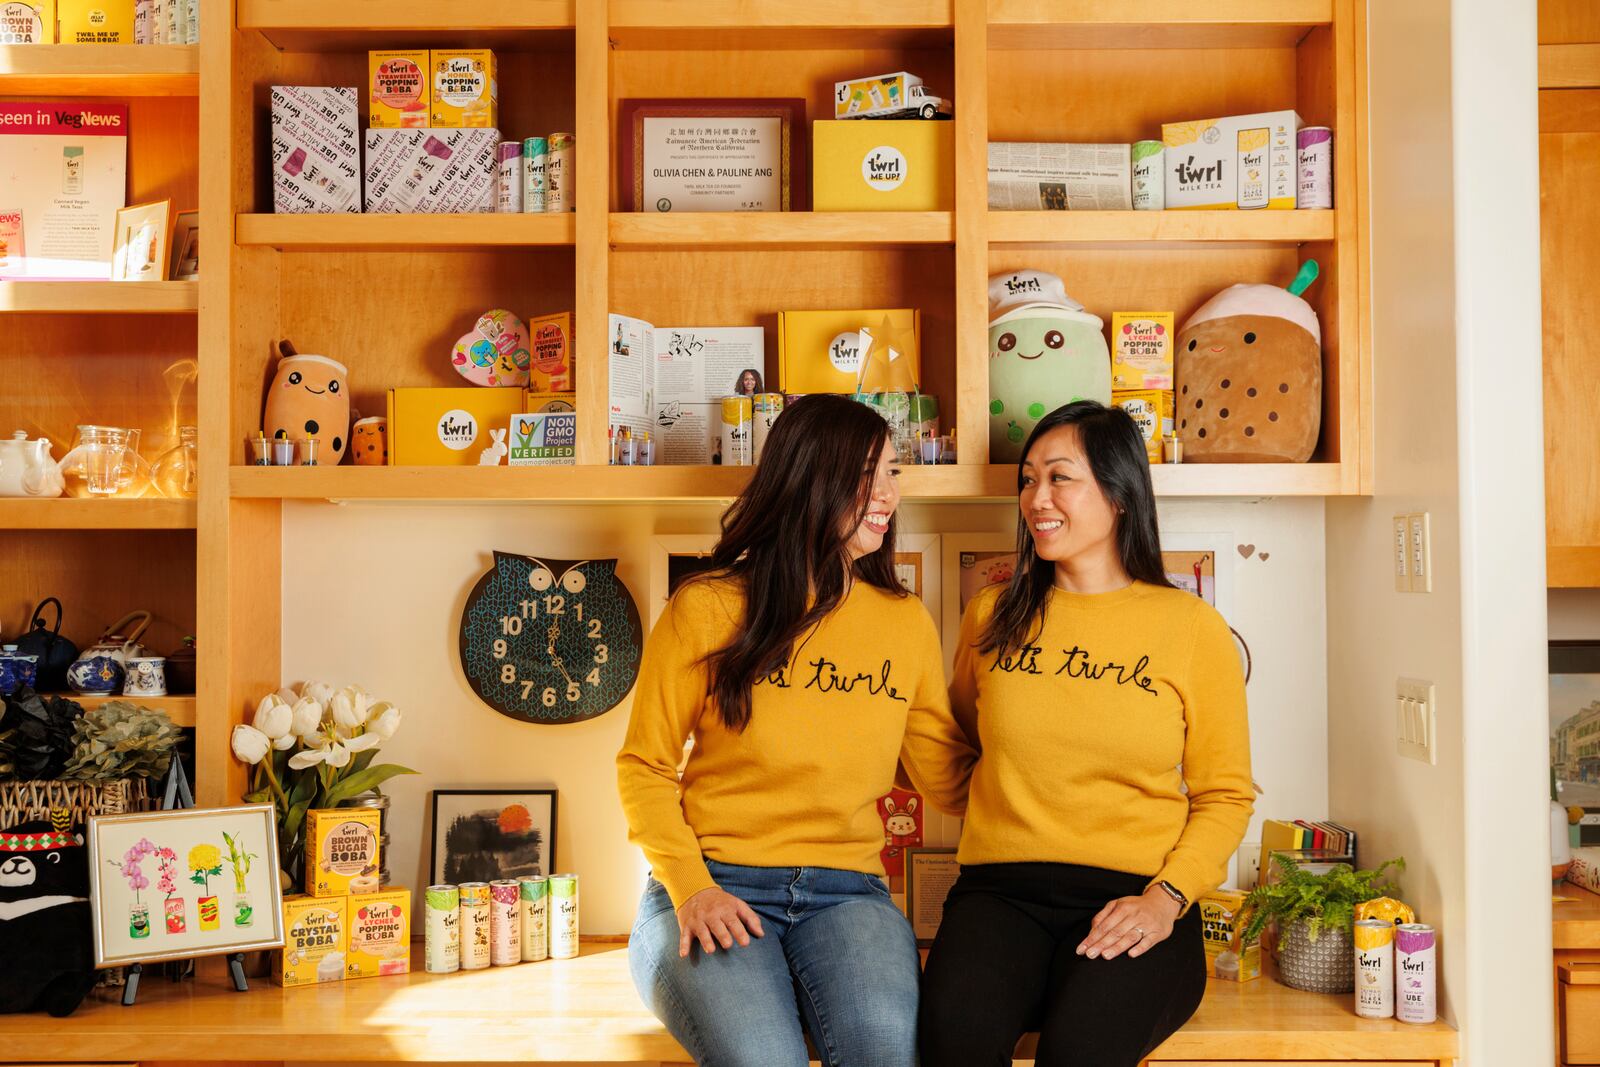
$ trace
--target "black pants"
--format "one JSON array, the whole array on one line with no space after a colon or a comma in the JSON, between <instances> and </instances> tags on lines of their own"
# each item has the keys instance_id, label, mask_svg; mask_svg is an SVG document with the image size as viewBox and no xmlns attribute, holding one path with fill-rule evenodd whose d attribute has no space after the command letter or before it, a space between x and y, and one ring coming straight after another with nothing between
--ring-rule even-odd
<instances>
[{"instance_id":1,"label":"black pants","mask_svg":"<svg viewBox=\"0 0 1600 1067\"><path fill-rule=\"evenodd\" d=\"M1037 1067L1132 1067L1187 1021L1201 1003L1207 981L1199 909L1194 907L1176 923L1172 935L1137 958L1089 959L1075 954L1095 915L1110 899L1143 893L1148 878L1088 867L1048 863L1015 863L964 867L946 902L943 920L925 966L919 1022L922 1067L984 1067L1011 1064L1014 1046L1025 1031L1038 1029Z\"/></svg>"}]
</instances>

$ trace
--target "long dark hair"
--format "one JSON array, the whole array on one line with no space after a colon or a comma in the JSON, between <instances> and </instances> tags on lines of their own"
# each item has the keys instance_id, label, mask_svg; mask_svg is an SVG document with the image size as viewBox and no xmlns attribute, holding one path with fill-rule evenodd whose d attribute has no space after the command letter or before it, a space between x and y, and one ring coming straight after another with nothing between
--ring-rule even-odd
<instances>
[{"instance_id":1,"label":"long dark hair","mask_svg":"<svg viewBox=\"0 0 1600 1067\"><path fill-rule=\"evenodd\" d=\"M1075 426L1092 475L1116 513L1114 536L1122 565L1132 579L1158 586L1170 587L1162 561L1156 507L1145 442L1132 417L1123 409L1085 400L1074 402L1054 410L1038 422L1026 442L1018 465L1017 484L1019 496L1023 486L1023 464L1041 436L1064 426ZM1014 575L1000 595L979 643L979 651L1004 657L1030 643L1042 627L1043 611L1055 578L1054 564L1037 556L1025 516L1018 524L1017 565Z\"/></svg>"},{"instance_id":2,"label":"long dark hair","mask_svg":"<svg viewBox=\"0 0 1600 1067\"><path fill-rule=\"evenodd\" d=\"M895 529L893 518L879 550L851 563L846 546L869 509L871 480L888 439L888 424L872 408L843 396L815 395L796 400L774 423L751 481L721 518L722 535L710 558L710 567L697 579L731 578L741 586L745 601L744 619L731 643L707 656L710 695L725 726L739 732L750 722L752 686L788 664L795 642L840 603L846 591L847 576L900 596L906 595L893 572Z\"/></svg>"}]
</instances>

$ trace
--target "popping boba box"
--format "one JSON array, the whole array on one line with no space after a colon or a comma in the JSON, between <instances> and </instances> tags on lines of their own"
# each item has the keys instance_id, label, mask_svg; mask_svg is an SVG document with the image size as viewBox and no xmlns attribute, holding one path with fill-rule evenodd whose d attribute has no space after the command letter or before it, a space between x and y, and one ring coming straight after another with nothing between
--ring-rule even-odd
<instances>
[{"instance_id":1,"label":"popping boba box","mask_svg":"<svg viewBox=\"0 0 1600 1067\"><path fill-rule=\"evenodd\" d=\"M543 393L562 393L572 391L574 387L572 367L572 325L570 311L535 317L529 321L531 355L530 370L530 390Z\"/></svg>"},{"instance_id":2,"label":"popping boba box","mask_svg":"<svg viewBox=\"0 0 1600 1067\"><path fill-rule=\"evenodd\" d=\"M432 75L431 96L431 126L448 129L498 129L498 113L497 61L493 51L486 49L432 49L429 56Z\"/></svg>"},{"instance_id":3,"label":"popping boba box","mask_svg":"<svg viewBox=\"0 0 1600 1067\"><path fill-rule=\"evenodd\" d=\"M1258 978L1261 972L1259 937L1242 944L1242 933L1246 922L1242 907L1247 894L1237 890L1217 889L1200 898L1196 906L1200 909L1208 977L1240 983Z\"/></svg>"},{"instance_id":4,"label":"popping boba box","mask_svg":"<svg viewBox=\"0 0 1600 1067\"><path fill-rule=\"evenodd\" d=\"M411 894L409 889L393 887L379 891L347 898L348 951L345 972L347 978L360 978L409 973L410 967L410 916Z\"/></svg>"},{"instance_id":5,"label":"popping boba box","mask_svg":"<svg viewBox=\"0 0 1600 1067\"><path fill-rule=\"evenodd\" d=\"M430 53L425 49L404 51L369 51L368 92L369 96L368 127L380 129L421 128L430 125L431 92Z\"/></svg>"},{"instance_id":6,"label":"popping boba box","mask_svg":"<svg viewBox=\"0 0 1600 1067\"><path fill-rule=\"evenodd\" d=\"M344 979L348 943L347 928L347 898L342 896L321 898L304 895L291 895L283 898L283 925L285 940L276 974L277 982L286 987L337 981Z\"/></svg>"},{"instance_id":7,"label":"popping boba box","mask_svg":"<svg viewBox=\"0 0 1600 1067\"><path fill-rule=\"evenodd\" d=\"M1112 312L1112 390L1173 389L1173 366L1174 312L1135 311L1131 312Z\"/></svg>"},{"instance_id":8,"label":"popping boba box","mask_svg":"<svg viewBox=\"0 0 1600 1067\"><path fill-rule=\"evenodd\" d=\"M305 887L307 892L317 897L336 896L375 891L379 887L380 854L380 812L375 809L342 808L338 809L313 809L306 813Z\"/></svg>"}]
</instances>

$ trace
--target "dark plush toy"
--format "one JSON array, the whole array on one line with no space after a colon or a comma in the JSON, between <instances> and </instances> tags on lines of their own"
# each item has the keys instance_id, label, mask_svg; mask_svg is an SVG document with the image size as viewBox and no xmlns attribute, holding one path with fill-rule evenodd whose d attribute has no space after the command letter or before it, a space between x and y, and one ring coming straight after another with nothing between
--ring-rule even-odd
<instances>
[{"instance_id":1,"label":"dark plush toy","mask_svg":"<svg viewBox=\"0 0 1600 1067\"><path fill-rule=\"evenodd\" d=\"M44 1011L56 1017L70 1016L95 984L87 863L82 835L73 831L66 812L55 812L51 820L24 823L0 833L0 961L0 1013Z\"/></svg>"}]
</instances>

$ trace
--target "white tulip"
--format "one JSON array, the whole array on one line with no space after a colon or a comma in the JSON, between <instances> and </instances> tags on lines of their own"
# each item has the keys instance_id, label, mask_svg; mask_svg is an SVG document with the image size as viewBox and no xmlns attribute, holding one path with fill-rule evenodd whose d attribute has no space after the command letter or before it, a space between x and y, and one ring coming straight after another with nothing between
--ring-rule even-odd
<instances>
[{"instance_id":1,"label":"white tulip","mask_svg":"<svg viewBox=\"0 0 1600 1067\"><path fill-rule=\"evenodd\" d=\"M383 740L375 734L370 732L366 732L348 739L341 742L347 750L353 753L364 751L376 747Z\"/></svg>"},{"instance_id":2,"label":"white tulip","mask_svg":"<svg viewBox=\"0 0 1600 1067\"><path fill-rule=\"evenodd\" d=\"M291 731L293 735L309 741L315 737L321 730L325 712L323 706L314 699L309 697L298 698L291 711Z\"/></svg>"},{"instance_id":3,"label":"white tulip","mask_svg":"<svg viewBox=\"0 0 1600 1067\"><path fill-rule=\"evenodd\" d=\"M333 694L330 704L334 722L345 730L353 730L361 726L367 719L370 703L370 698L360 691L352 687L348 687Z\"/></svg>"},{"instance_id":4,"label":"white tulip","mask_svg":"<svg viewBox=\"0 0 1600 1067\"><path fill-rule=\"evenodd\" d=\"M328 752L326 746L314 748L307 748L291 756L288 761L288 767L293 770L302 770L325 762Z\"/></svg>"},{"instance_id":5,"label":"white tulip","mask_svg":"<svg viewBox=\"0 0 1600 1067\"><path fill-rule=\"evenodd\" d=\"M372 717L368 720L367 731L369 735L376 735L381 741L387 741L395 735L400 724L401 716L399 709L386 702L381 702L373 706Z\"/></svg>"},{"instance_id":6,"label":"white tulip","mask_svg":"<svg viewBox=\"0 0 1600 1067\"><path fill-rule=\"evenodd\" d=\"M348 765L351 759L351 751L347 743L335 741L326 749L325 761L330 768L341 768Z\"/></svg>"},{"instance_id":7,"label":"white tulip","mask_svg":"<svg viewBox=\"0 0 1600 1067\"><path fill-rule=\"evenodd\" d=\"M253 723L256 729L270 739L277 740L289 734L292 722L291 708L274 694L268 694L259 704Z\"/></svg>"},{"instance_id":8,"label":"white tulip","mask_svg":"<svg viewBox=\"0 0 1600 1067\"><path fill-rule=\"evenodd\" d=\"M292 732L287 732L272 741L272 749L279 751L286 751L294 747L298 744L300 739Z\"/></svg>"},{"instance_id":9,"label":"white tulip","mask_svg":"<svg viewBox=\"0 0 1600 1067\"><path fill-rule=\"evenodd\" d=\"M235 726L231 736L231 748L237 759L248 764L256 764L266 757L271 741L264 733L250 725L241 724Z\"/></svg>"},{"instance_id":10,"label":"white tulip","mask_svg":"<svg viewBox=\"0 0 1600 1067\"><path fill-rule=\"evenodd\" d=\"M287 704L291 706L299 699L299 694L295 692L293 688L285 686L279 689L276 695Z\"/></svg>"},{"instance_id":11,"label":"white tulip","mask_svg":"<svg viewBox=\"0 0 1600 1067\"><path fill-rule=\"evenodd\" d=\"M314 681L303 683L300 690L301 696L308 696L325 706L329 703L334 692L333 687L325 683Z\"/></svg>"}]
</instances>

